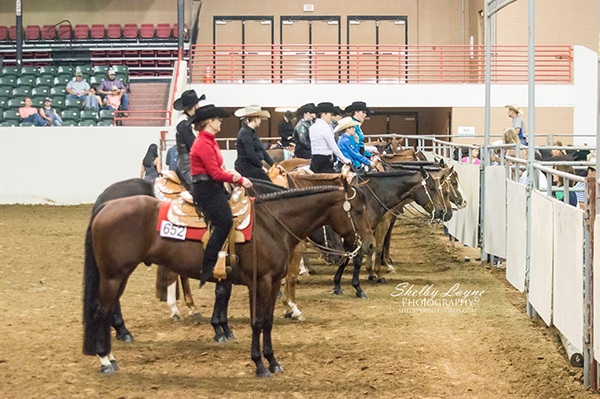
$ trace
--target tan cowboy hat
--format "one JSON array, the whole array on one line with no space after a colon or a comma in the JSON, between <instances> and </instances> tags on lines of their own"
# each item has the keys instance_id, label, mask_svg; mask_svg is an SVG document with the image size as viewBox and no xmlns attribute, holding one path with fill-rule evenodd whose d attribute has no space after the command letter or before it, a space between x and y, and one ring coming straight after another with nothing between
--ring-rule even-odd
<instances>
[{"instance_id":1,"label":"tan cowboy hat","mask_svg":"<svg viewBox=\"0 0 600 399\"><path fill-rule=\"evenodd\" d=\"M587 157L588 162L596 162L596 152L594 151L592 151ZM587 167L589 168L596 169L596 166L594 165L590 166Z\"/></svg>"},{"instance_id":2,"label":"tan cowboy hat","mask_svg":"<svg viewBox=\"0 0 600 399\"><path fill-rule=\"evenodd\" d=\"M514 111L515 112L520 115L521 113L522 115L522 111L519 106L518 106L514 104L509 104L504 107Z\"/></svg>"},{"instance_id":3,"label":"tan cowboy hat","mask_svg":"<svg viewBox=\"0 0 600 399\"><path fill-rule=\"evenodd\" d=\"M360 123L352 118L350 117L345 117L339 121L337 126L334 131L335 132L342 131L348 128L353 126L360 125Z\"/></svg>"},{"instance_id":4,"label":"tan cowboy hat","mask_svg":"<svg viewBox=\"0 0 600 399\"><path fill-rule=\"evenodd\" d=\"M270 118L270 114L268 111L264 110L258 105L249 105L247 106L239 109L235 111L234 115L237 117L248 117L257 116L265 118Z\"/></svg>"}]
</instances>

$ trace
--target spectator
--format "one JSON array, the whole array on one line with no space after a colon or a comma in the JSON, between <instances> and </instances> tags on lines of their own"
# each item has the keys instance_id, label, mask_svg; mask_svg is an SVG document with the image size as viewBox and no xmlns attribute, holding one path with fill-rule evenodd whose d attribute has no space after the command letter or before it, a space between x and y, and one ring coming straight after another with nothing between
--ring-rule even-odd
<instances>
[{"instance_id":1,"label":"spectator","mask_svg":"<svg viewBox=\"0 0 600 399\"><path fill-rule=\"evenodd\" d=\"M311 143L309 130L316 116L316 106L312 103L307 103L301 107L296 111L296 115L301 118L297 123L294 129L295 154L296 158L311 159Z\"/></svg>"},{"instance_id":2,"label":"spectator","mask_svg":"<svg viewBox=\"0 0 600 399\"><path fill-rule=\"evenodd\" d=\"M586 191L576 191L576 195L578 203L580 209L585 209L586 195ZM588 166L587 170L583 171L583 173L578 173L579 176L586 177L592 171L596 171L596 165L591 165L593 166ZM587 158L587 161L596 163L596 158L594 153L590 153ZM585 189L586 184L581 182L577 182L574 187L579 188Z\"/></svg>"},{"instance_id":3,"label":"spectator","mask_svg":"<svg viewBox=\"0 0 600 399\"><path fill-rule=\"evenodd\" d=\"M119 90L117 86L115 85L113 86L112 87L111 92L107 94L104 100L105 108L105 109L114 111L118 110L121 103L121 99L123 95L123 92Z\"/></svg>"},{"instance_id":4,"label":"spectator","mask_svg":"<svg viewBox=\"0 0 600 399\"><path fill-rule=\"evenodd\" d=\"M151 144L148 149L146 154L142 162L142 166L141 170L140 177L148 181L153 182L158 177L161 170L161 164L160 159L158 156L158 146L155 144Z\"/></svg>"},{"instance_id":5,"label":"spectator","mask_svg":"<svg viewBox=\"0 0 600 399\"><path fill-rule=\"evenodd\" d=\"M551 150L552 157L559 157L567 154L566 153L564 150L556 149ZM554 146L562 147L563 145L563 143L559 140L554 142Z\"/></svg>"},{"instance_id":6,"label":"spectator","mask_svg":"<svg viewBox=\"0 0 600 399\"><path fill-rule=\"evenodd\" d=\"M537 170L538 174L538 189L541 191L546 191L547 189L547 179L545 174L541 170ZM525 185L529 184L528 183L527 178L528 180L528 173L526 168L519 179L519 183ZM542 158L540 153L537 150L534 155L536 161L541 161Z\"/></svg>"},{"instance_id":7,"label":"spectator","mask_svg":"<svg viewBox=\"0 0 600 399\"><path fill-rule=\"evenodd\" d=\"M340 138L340 134L344 134L336 130L340 120L343 118L343 112L339 106L335 106L335 111L332 122L332 127L334 130L334 139L337 144Z\"/></svg>"},{"instance_id":8,"label":"spectator","mask_svg":"<svg viewBox=\"0 0 600 399\"><path fill-rule=\"evenodd\" d=\"M279 122L278 127L278 133L281 138L281 143L284 147L288 147L293 141L294 128L291 122L293 118L293 113L287 110L284 114L283 119Z\"/></svg>"},{"instance_id":9,"label":"spectator","mask_svg":"<svg viewBox=\"0 0 600 399\"><path fill-rule=\"evenodd\" d=\"M46 97L44 101L44 107L40 108L39 113L41 117L45 119L48 126L62 126L63 122L61 118L56 111L52 106L52 100L50 97Z\"/></svg>"},{"instance_id":10,"label":"spectator","mask_svg":"<svg viewBox=\"0 0 600 399\"><path fill-rule=\"evenodd\" d=\"M504 106L508 109L508 116L513 119L512 127L517 133L520 140L523 145L527 145L525 128L525 124L523 118L521 117L522 113L521 109L517 105L512 104Z\"/></svg>"},{"instance_id":11,"label":"spectator","mask_svg":"<svg viewBox=\"0 0 600 399\"><path fill-rule=\"evenodd\" d=\"M108 70L108 80L103 81L98 88L98 93L105 96L112 92L112 89L115 85L121 94L122 98L120 102L121 106L121 110L128 111L128 107L129 101L126 87L120 80L115 78L117 72L113 69ZM127 117L129 113L124 113L123 116Z\"/></svg>"},{"instance_id":12,"label":"spectator","mask_svg":"<svg viewBox=\"0 0 600 399\"><path fill-rule=\"evenodd\" d=\"M101 97L96 94L96 89L93 85L91 88L90 86L90 91L88 96L86 96L83 106L85 110L92 110L99 111L100 105L102 104L102 100Z\"/></svg>"},{"instance_id":13,"label":"spectator","mask_svg":"<svg viewBox=\"0 0 600 399\"><path fill-rule=\"evenodd\" d=\"M22 122L32 122L39 126L46 126L46 120L40 115L35 107L32 107L32 101L28 96L24 100L24 107L19 107L19 115Z\"/></svg>"},{"instance_id":14,"label":"spectator","mask_svg":"<svg viewBox=\"0 0 600 399\"><path fill-rule=\"evenodd\" d=\"M85 81L83 81L83 74L78 70L75 75L75 80L71 80L68 84L66 88L67 95L65 99L80 99L84 100L87 96L90 90L89 84Z\"/></svg>"},{"instance_id":15,"label":"spectator","mask_svg":"<svg viewBox=\"0 0 600 399\"><path fill-rule=\"evenodd\" d=\"M553 169L563 172L571 174L575 174L572 166L561 165L557 165ZM555 185L559 188L564 186L564 179L560 176L553 174L553 185ZM574 191L569 191L569 204L576 207L578 206L578 200L576 195ZM564 201L564 191L554 191L553 196L560 201ZM573 187L575 182L573 180L569 180L569 187Z\"/></svg>"},{"instance_id":16,"label":"spectator","mask_svg":"<svg viewBox=\"0 0 600 399\"><path fill-rule=\"evenodd\" d=\"M166 163L170 171L176 171L177 169L177 161L178 157L176 145L174 145L168 149L166 156Z\"/></svg>"},{"instance_id":17,"label":"spectator","mask_svg":"<svg viewBox=\"0 0 600 399\"><path fill-rule=\"evenodd\" d=\"M358 138L354 128L359 123L350 117L347 117L340 120L334 131L335 133L339 132L341 133L341 137L337 143L342 154L352 162L357 169L364 165L371 165L370 160L359 152Z\"/></svg>"},{"instance_id":18,"label":"spectator","mask_svg":"<svg viewBox=\"0 0 600 399\"><path fill-rule=\"evenodd\" d=\"M481 163L479 157L479 148L473 148L471 151L472 164L478 165ZM463 158L461 159L461 163L469 163L468 148L463 148Z\"/></svg>"}]
</instances>

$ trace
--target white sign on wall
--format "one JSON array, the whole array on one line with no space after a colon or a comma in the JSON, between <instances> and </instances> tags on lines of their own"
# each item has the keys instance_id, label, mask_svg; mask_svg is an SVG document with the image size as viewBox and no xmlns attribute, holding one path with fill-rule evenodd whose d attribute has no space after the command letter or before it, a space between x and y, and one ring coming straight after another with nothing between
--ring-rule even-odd
<instances>
[{"instance_id":1,"label":"white sign on wall","mask_svg":"<svg viewBox=\"0 0 600 399\"><path fill-rule=\"evenodd\" d=\"M314 5L312 4L304 4L303 7L303 11L306 12L314 12Z\"/></svg>"},{"instance_id":2,"label":"white sign on wall","mask_svg":"<svg viewBox=\"0 0 600 399\"><path fill-rule=\"evenodd\" d=\"M458 136L474 136L475 134L475 127L463 127L459 126L458 129Z\"/></svg>"}]
</instances>

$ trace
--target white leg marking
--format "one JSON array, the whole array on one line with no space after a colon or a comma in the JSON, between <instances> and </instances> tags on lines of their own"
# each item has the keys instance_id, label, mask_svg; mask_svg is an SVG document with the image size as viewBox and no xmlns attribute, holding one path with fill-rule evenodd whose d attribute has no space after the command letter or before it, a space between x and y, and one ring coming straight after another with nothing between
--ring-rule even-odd
<instances>
[{"instance_id":1,"label":"white leg marking","mask_svg":"<svg viewBox=\"0 0 600 399\"><path fill-rule=\"evenodd\" d=\"M167 291L167 303L170 307L172 312L170 317L173 319L181 319L181 315L177 306L176 299L176 292L177 282L175 281L174 283L168 286Z\"/></svg>"},{"instance_id":2,"label":"white leg marking","mask_svg":"<svg viewBox=\"0 0 600 399\"><path fill-rule=\"evenodd\" d=\"M306 274L307 276L309 275L309 271L307 267L306 267L304 263L304 259L302 257L299 264L299 270L300 268L299 275Z\"/></svg>"},{"instance_id":3,"label":"white leg marking","mask_svg":"<svg viewBox=\"0 0 600 399\"><path fill-rule=\"evenodd\" d=\"M291 318L297 320L305 320L305 319L301 312L298 308L296 304L290 302L290 305L292 310L292 314Z\"/></svg>"},{"instance_id":4,"label":"white leg marking","mask_svg":"<svg viewBox=\"0 0 600 399\"><path fill-rule=\"evenodd\" d=\"M110 360L108 356L102 356L104 357L98 356L100 360L102 366L111 366Z\"/></svg>"},{"instance_id":5,"label":"white leg marking","mask_svg":"<svg viewBox=\"0 0 600 399\"><path fill-rule=\"evenodd\" d=\"M116 360L112 353L113 352L109 353L108 357L109 361L114 361Z\"/></svg>"}]
</instances>

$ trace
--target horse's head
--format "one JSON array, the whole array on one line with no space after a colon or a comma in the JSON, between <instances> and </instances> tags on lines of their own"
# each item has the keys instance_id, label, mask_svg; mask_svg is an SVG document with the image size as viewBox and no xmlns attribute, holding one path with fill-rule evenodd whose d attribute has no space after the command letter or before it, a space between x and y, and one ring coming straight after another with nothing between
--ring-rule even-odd
<instances>
[{"instance_id":1,"label":"horse's head","mask_svg":"<svg viewBox=\"0 0 600 399\"><path fill-rule=\"evenodd\" d=\"M447 186L449 193L449 201L457 206L458 209L462 209L466 207L467 202L464 198L463 193L460 187L458 173L455 171L453 166L449 169L449 173L447 177L444 181L446 187Z\"/></svg>"},{"instance_id":2,"label":"horse's head","mask_svg":"<svg viewBox=\"0 0 600 399\"><path fill-rule=\"evenodd\" d=\"M339 188L344 194L340 201L333 206L330 226L344 239L344 245L346 250L353 250L360 244L360 248L369 255L374 249L374 237L369 222L365 205L366 199L362 191L350 186L347 181L343 178L343 188Z\"/></svg>"},{"instance_id":3,"label":"horse's head","mask_svg":"<svg viewBox=\"0 0 600 399\"><path fill-rule=\"evenodd\" d=\"M344 244L340 235L334 232L330 225L326 225L312 233L310 237L311 240L318 244L334 250L337 253L327 253L323 254L325 261L334 265L339 266L345 258L338 253L344 252Z\"/></svg>"},{"instance_id":4,"label":"horse's head","mask_svg":"<svg viewBox=\"0 0 600 399\"><path fill-rule=\"evenodd\" d=\"M436 172L428 173L421 165L420 172L421 181L415 188L412 195L414 201L431 214L433 219L443 220L447 221L451 216L451 210L447 205L443 195L442 179L448 171L442 170Z\"/></svg>"}]
</instances>

